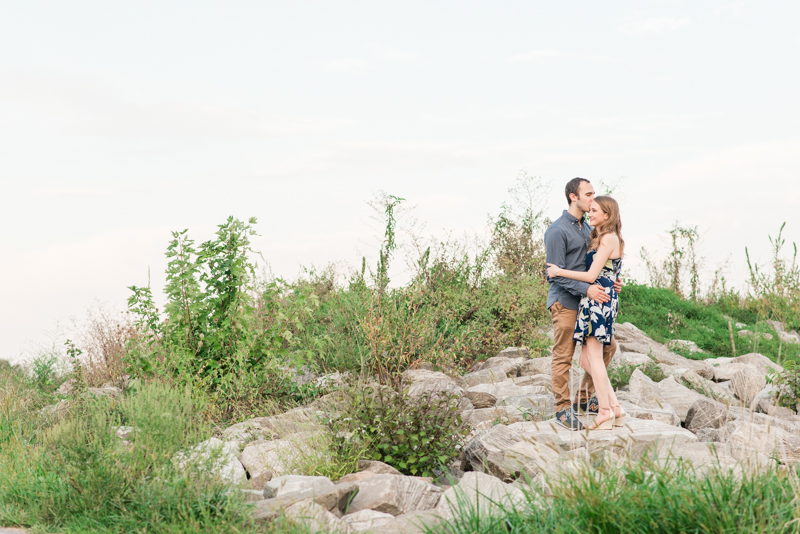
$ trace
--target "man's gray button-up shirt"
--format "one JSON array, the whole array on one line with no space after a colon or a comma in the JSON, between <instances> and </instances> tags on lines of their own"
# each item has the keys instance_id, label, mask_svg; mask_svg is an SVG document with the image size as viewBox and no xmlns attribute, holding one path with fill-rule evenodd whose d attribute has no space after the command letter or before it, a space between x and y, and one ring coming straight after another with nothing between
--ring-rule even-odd
<instances>
[{"instance_id":1,"label":"man's gray button-up shirt","mask_svg":"<svg viewBox=\"0 0 800 534\"><path fill-rule=\"evenodd\" d=\"M548 227L545 233L544 239L546 250L546 262L553 264L565 269L575 271L587 271L586 258L590 241L591 229L588 224L576 218L565 209L561 217ZM578 309L581 297L585 296L590 285L589 283L561 277L548 278L549 286L547 305L548 309L556 302L560 302L566 308L574 310Z\"/></svg>"}]
</instances>

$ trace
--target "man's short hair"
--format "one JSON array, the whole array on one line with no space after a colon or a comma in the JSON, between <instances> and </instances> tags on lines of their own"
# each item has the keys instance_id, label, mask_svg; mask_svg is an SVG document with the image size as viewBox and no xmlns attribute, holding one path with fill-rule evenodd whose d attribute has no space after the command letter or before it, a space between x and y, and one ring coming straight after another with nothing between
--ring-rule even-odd
<instances>
[{"instance_id":1,"label":"man's short hair","mask_svg":"<svg viewBox=\"0 0 800 534\"><path fill-rule=\"evenodd\" d=\"M579 195L579 187L582 182L590 183L590 181L583 178L577 177L572 179L566 184L565 193L566 198L569 206L571 203L570 194L575 194L577 198Z\"/></svg>"}]
</instances>

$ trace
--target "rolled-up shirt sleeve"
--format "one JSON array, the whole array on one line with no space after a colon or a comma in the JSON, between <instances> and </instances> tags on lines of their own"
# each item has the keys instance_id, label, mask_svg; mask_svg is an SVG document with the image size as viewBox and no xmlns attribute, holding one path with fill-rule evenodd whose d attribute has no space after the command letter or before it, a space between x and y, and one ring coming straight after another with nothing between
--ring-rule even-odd
<instances>
[{"instance_id":1,"label":"rolled-up shirt sleeve","mask_svg":"<svg viewBox=\"0 0 800 534\"><path fill-rule=\"evenodd\" d=\"M558 229L553 229L553 231L545 233L546 263L553 264L563 268L567 268L565 259L566 255L566 237L563 232ZM548 282L555 284L572 294L579 297L585 296L590 286L589 283L562 277L548 278Z\"/></svg>"}]
</instances>

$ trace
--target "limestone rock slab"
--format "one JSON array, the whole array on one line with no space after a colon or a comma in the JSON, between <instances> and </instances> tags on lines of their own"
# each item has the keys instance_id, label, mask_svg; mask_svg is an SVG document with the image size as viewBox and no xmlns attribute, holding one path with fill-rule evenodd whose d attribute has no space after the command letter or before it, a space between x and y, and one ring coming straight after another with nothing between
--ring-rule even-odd
<instances>
[{"instance_id":1,"label":"limestone rock slab","mask_svg":"<svg viewBox=\"0 0 800 534\"><path fill-rule=\"evenodd\" d=\"M371 509L397 516L412 511L433 509L438 503L441 496L441 489L433 485L414 478L400 475L382 474L358 482L359 492L350 504L349 511L355 512L365 509Z\"/></svg>"}]
</instances>

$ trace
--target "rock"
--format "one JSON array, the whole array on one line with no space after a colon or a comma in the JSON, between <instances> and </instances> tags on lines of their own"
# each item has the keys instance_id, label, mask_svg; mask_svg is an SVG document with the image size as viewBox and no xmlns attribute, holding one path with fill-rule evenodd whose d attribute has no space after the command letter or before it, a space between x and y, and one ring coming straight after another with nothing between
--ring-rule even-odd
<instances>
[{"instance_id":1,"label":"rock","mask_svg":"<svg viewBox=\"0 0 800 534\"><path fill-rule=\"evenodd\" d=\"M175 461L177 468L182 471L193 470L232 484L242 484L246 478L245 469L237 458L238 450L232 443L226 443L216 438L211 438L186 451L182 451L176 454Z\"/></svg>"},{"instance_id":2,"label":"rock","mask_svg":"<svg viewBox=\"0 0 800 534\"><path fill-rule=\"evenodd\" d=\"M648 355L632 352L619 352L612 360L612 364L625 364L633 366L643 366L654 362Z\"/></svg>"},{"instance_id":3,"label":"rock","mask_svg":"<svg viewBox=\"0 0 800 534\"><path fill-rule=\"evenodd\" d=\"M403 474L395 468L383 462L372 460L360 460L358 464L359 471L368 471L377 474L385 474L399 475Z\"/></svg>"},{"instance_id":4,"label":"rock","mask_svg":"<svg viewBox=\"0 0 800 534\"><path fill-rule=\"evenodd\" d=\"M552 361L552 357L542 357L540 358L536 358L524 361L520 367L520 373L523 375L536 375L540 374L551 375Z\"/></svg>"},{"instance_id":5,"label":"rock","mask_svg":"<svg viewBox=\"0 0 800 534\"><path fill-rule=\"evenodd\" d=\"M679 442L681 443L664 444L657 446L655 455L658 463L665 467L677 461L690 465L699 473L709 472L721 468L725 470L736 468L737 460L731 456L724 447L716 447L710 442Z\"/></svg>"},{"instance_id":6,"label":"rock","mask_svg":"<svg viewBox=\"0 0 800 534\"><path fill-rule=\"evenodd\" d=\"M724 427L730 420L735 419L726 408L723 404L710 399L703 398L696 400L688 412L685 421L685 427L691 431L696 432L701 429L706 428L714 428L716 429Z\"/></svg>"},{"instance_id":7,"label":"rock","mask_svg":"<svg viewBox=\"0 0 800 534\"><path fill-rule=\"evenodd\" d=\"M658 391L664 401L668 404L672 406L682 422L686 419L687 413L696 400L705 397L675 381L675 376L671 376L666 379L658 383Z\"/></svg>"},{"instance_id":8,"label":"rock","mask_svg":"<svg viewBox=\"0 0 800 534\"><path fill-rule=\"evenodd\" d=\"M513 422L525 421L525 414L515 407L511 406L501 406L497 407L468 410L462 412L462 419L474 428L483 423L509 424Z\"/></svg>"},{"instance_id":9,"label":"rock","mask_svg":"<svg viewBox=\"0 0 800 534\"><path fill-rule=\"evenodd\" d=\"M632 403L645 408L661 408L666 404L660 393L659 386L648 377L640 369L635 369L631 375L629 382L628 394Z\"/></svg>"},{"instance_id":10,"label":"rock","mask_svg":"<svg viewBox=\"0 0 800 534\"><path fill-rule=\"evenodd\" d=\"M368 478L378 475L376 473L368 471L359 471L359 472L347 474L339 479L335 484L348 483L357 483Z\"/></svg>"},{"instance_id":11,"label":"rock","mask_svg":"<svg viewBox=\"0 0 800 534\"><path fill-rule=\"evenodd\" d=\"M486 370L477 371L467 374L461 377L461 385L466 389L481 384L493 384L504 381L508 378L505 374L494 369L484 369Z\"/></svg>"},{"instance_id":12,"label":"rock","mask_svg":"<svg viewBox=\"0 0 800 534\"><path fill-rule=\"evenodd\" d=\"M104 386L106 387L94 388L88 388L87 391L88 394L97 398L106 396L115 398L120 396L122 394L122 390L120 388L112 386Z\"/></svg>"},{"instance_id":13,"label":"rock","mask_svg":"<svg viewBox=\"0 0 800 534\"><path fill-rule=\"evenodd\" d=\"M665 403L660 407L648 408L642 407L625 400L628 394L618 393L617 396L622 408L626 413L628 417L655 421L672 426L680 426L681 422L680 418L670 404Z\"/></svg>"},{"instance_id":14,"label":"rock","mask_svg":"<svg viewBox=\"0 0 800 534\"><path fill-rule=\"evenodd\" d=\"M698 441L703 442L722 442L726 441L727 437L727 433L724 429L706 428L702 428L697 430L696 434Z\"/></svg>"},{"instance_id":15,"label":"rock","mask_svg":"<svg viewBox=\"0 0 800 534\"><path fill-rule=\"evenodd\" d=\"M441 519L438 514L432 511L414 511L403 514L396 517L393 523L390 523L380 529L380 534L423 534L431 531L431 529L441 523Z\"/></svg>"},{"instance_id":16,"label":"rock","mask_svg":"<svg viewBox=\"0 0 800 534\"><path fill-rule=\"evenodd\" d=\"M430 394L435 397L442 394L448 394L456 396L461 396L464 391L449 378L444 379L440 378L432 378L426 380L413 382L406 390L409 396L415 397Z\"/></svg>"},{"instance_id":17,"label":"rock","mask_svg":"<svg viewBox=\"0 0 800 534\"><path fill-rule=\"evenodd\" d=\"M445 374L441 372L432 371L423 369L410 369L402 372L403 383L407 385L412 383L430 380L441 380L453 382L455 381Z\"/></svg>"},{"instance_id":18,"label":"rock","mask_svg":"<svg viewBox=\"0 0 800 534\"><path fill-rule=\"evenodd\" d=\"M505 398L498 403L498 407L510 408L519 411L522 416L522 420L531 421L541 421L552 418L555 414L554 403L554 396L551 394L542 394L538 395L522 395Z\"/></svg>"},{"instance_id":19,"label":"rock","mask_svg":"<svg viewBox=\"0 0 800 534\"><path fill-rule=\"evenodd\" d=\"M63 399L57 403L43 407L38 411L43 415L49 417L54 417L60 420L69 411L70 403L65 399Z\"/></svg>"},{"instance_id":20,"label":"rock","mask_svg":"<svg viewBox=\"0 0 800 534\"><path fill-rule=\"evenodd\" d=\"M656 442L666 443L698 441L696 436L688 430L654 421L630 418L623 427L610 432L573 432L557 424L552 420L539 423L531 422L514 423L508 426L496 425L475 436L464 448L465 458L473 470L488 473L506 482L512 482L524 473L534 478L540 470L558 470L568 468L571 464L569 458L563 458L561 454L584 446L590 455L602 451L628 455L634 459L639 457Z\"/></svg>"},{"instance_id":21,"label":"rock","mask_svg":"<svg viewBox=\"0 0 800 534\"><path fill-rule=\"evenodd\" d=\"M235 424L224 429L221 433L221 439L224 441L238 441L243 443L247 443L256 440L262 440L266 437L260 424L259 424L251 420Z\"/></svg>"},{"instance_id":22,"label":"rock","mask_svg":"<svg viewBox=\"0 0 800 534\"><path fill-rule=\"evenodd\" d=\"M244 486L243 485L244 489L260 491L263 499L263 491L266 483L272 479L273 475L271 471L266 471L255 477L248 479Z\"/></svg>"},{"instance_id":23,"label":"rock","mask_svg":"<svg viewBox=\"0 0 800 534\"><path fill-rule=\"evenodd\" d=\"M263 490L263 498L268 499L291 493L312 489L319 491L333 486L333 482L326 477L317 476L284 475L267 481Z\"/></svg>"},{"instance_id":24,"label":"rock","mask_svg":"<svg viewBox=\"0 0 800 534\"><path fill-rule=\"evenodd\" d=\"M319 414L313 409L305 407L303 408L297 408L274 416L253 418L247 421L256 425L260 426L265 435L273 439L282 439L290 435L302 432L310 432L323 429L319 423Z\"/></svg>"},{"instance_id":25,"label":"rock","mask_svg":"<svg viewBox=\"0 0 800 534\"><path fill-rule=\"evenodd\" d=\"M777 372L779 373L784 371L784 368L763 355L756 353L749 353L732 359L730 363L739 364L747 364L755 366L762 375L766 376L771 371Z\"/></svg>"},{"instance_id":26,"label":"rock","mask_svg":"<svg viewBox=\"0 0 800 534\"><path fill-rule=\"evenodd\" d=\"M743 364L743 367L735 373L731 380L730 386L731 390L745 405L749 407L758 393L766 386L766 381L764 375L755 366L748 364Z\"/></svg>"},{"instance_id":27,"label":"rock","mask_svg":"<svg viewBox=\"0 0 800 534\"><path fill-rule=\"evenodd\" d=\"M464 395L472 404L474 409L489 408L495 406L497 399L493 394L488 391L477 389L470 389L465 392ZM480 384L481 386L486 385L490 386L491 390L491 384Z\"/></svg>"},{"instance_id":28,"label":"rock","mask_svg":"<svg viewBox=\"0 0 800 534\"><path fill-rule=\"evenodd\" d=\"M459 400L458 405L458 410L461 412L468 410L472 410L475 408L471 401L467 398L462 396Z\"/></svg>"},{"instance_id":29,"label":"rock","mask_svg":"<svg viewBox=\"0 0 800 534\"><path fill-rule=\"evenodd\" d=\"M70 379L62 383L56 391L57 394L62 395L68 395L72 393L74 389L76 382L74 379Z\"/></svg>"},{"instance_id":30,"label":"rock","mask_svg":"<svg viewBox=\"0 0 800 534\"><path fill-rule=\"evenodd\" d=\"M479 370L493 369L510 377L519 376L522 363L528 360L524 358L510 358L497 356L488 359L479 365Z\"/></svg>"},{"instance_id":31,"label":"rock","mask_svg":"<svg viewBox=\"0 0 800 534\"><path fill-rule=\"evenodd\" d=\"M288 506L284 511L285 516L295 522L303 525L304 529L308 532L313 534L318 533L339 532L341 533L352 532L347 524L343 522L335 515L319 504L309 499Z\"/></svg>"},{"instance_id":32,"label":"rock","mask_svg":"<svg viewBox=\"0 0 800 534\"><path fill-rule=\"evenodd\" d=\"M695 342L686 340L681 340L677 339L671 341L666 345L668 349L675 350L673 349L685 350L691 353L705 353Z\"/></svg>"},{"instance_id":33,"label":"rock","mask_svg":"<svg viewBox=\"0 0 800 534\"><path fill-rule=\"evenodd\" d=\"M783 418L789 418L795 416L794 410L778 405L775 397L776 389L773 385L769 384L754 397L753 403L757 412L765 414L769 416Z\"/></svg>"},{"instance_id":34,"label":"rock","mask_svg":"<svg viewBox=\"0 0 800 534\"><path fill-rule=\"evenodd\" d=\"M273 519L289 507L295 504L309 499L338 516L342 515L347 509L348 505L359 490L358 485L351 483L333 485L328 487L317 489L313 488L291 493L286 493L274 498L262 500L256 503L254 517L256 521L267 521Z\"/></svg>"},{"instance_id":35,"label":"rock","mask_svg":"<svg viewBox=\"0 0 800 534\"><path fill-rule=\"evenodd\" d=\"M438 503L441 496L441 490L437 487L413 478L400 475L381 474L359 482L359 492L350 504L349 511L355 512L365 509L371 509L397 516L412 511L433 509Z\"/></svg>"},{"instance_id":36,"label":"rock","mask_svg":"<svg viewBox=\"0 0 800 534\"><path fill-rule=\"evenodd\" d=\"M785 343L789 343L796 344L800 343L800 335L795 331L790 332L778 332L779 339Z\"/></svg>"},{"instance_id":37,"label":"rock","mask_svg":"<svg viewBox=\"0 0 800 534\"><path fill-rule=\"evenodd\" d=\"M793 466L800 462L800 433L788 431L778 427L761 425L745 421L737 422L736 428L729 435L727 441L728 450L734 458L745 460L751 458L754 452L762 454L768 458L774 458L783 464Z\"/></svg>"},{"instance_id":38,"label":"rock","mask_svg":"<svg viewBox=\"0 0 800 534\"><path fill-rule=\"evenodd\" d=\"M244 488L239 490L240 495L244 498L244 501L249 503L252 502L257 502L263 499L262 491Z\"/></svg>"},{"instance_id":39,"label":"rock","mask_svg":"<svg viewBox=\"0 0 800 534\"><path fill-rule=\"evenodd\" d=\"M693 370L699 375L705 378L712 378L711 368L703 360L691 360L670 351L663 345L651 339L630 323L622 323L615 326L615 335L621 352L633 352L651 356L657 363L675 366Z\"/></svg>"},{"instance_id":40,"label":"rock","mask_svg":"<svg viewBox=\"0 0 800 534\"><path fill-rule=\"evenodd\" d=\"M511 359L519 358L528 359L531 357L529 352L526 347L507 347L498 353L496 357L505 357Z\"/></svg>"},{"instance_id":41,"label":"rock","mask_svg":"<svg viewBox=\"0 0 800 534\"><path fill-rule=\"evenodd\" d=\"M372 530L376 531L383 532L384 528L395 522L395 517L389 514L368 509L364 509L354 513L343 516L341 520L354 532L364 532Z\"/></svg>"},{"instance_id":42,"label":"rock","mask_svg":"<svg viewBox=\"0 0 800 534\"><path fill-rule=\"evenodd\" d=\"M547 392L552 392L552 377L548 374L537 374L535 375L530 375L526 376L530 379L529 385L536 386L544 387Z\"/></svg>"},{"instance_id":43,"label":"rock","mask_svg":"<svg viewBox=\"0 0 800 534\"><path fill-rule=\"evenodd\" d=\"M676 379L679 378L681 383L687 387L705 396L725 404L735 403L735 399L729 390L714 382L698 375L693 371L687 370L682 373L673 375Z\"/></svg>"},{"instance_id":44,"label":"rock","mask_svg":"<svg viewBox=\"0 0 800 534\"><path fill-rule=\"evenodd\" d=\"M460 510L468 509L474 511L476 516L483 517L502 514L505 509L517 507L525 501L524 493L518 489L502 482L495 477L478 472L470 472L464 474L459 483L446 490L436 508L436 512L444 519L448 520L461 515Z\"/></svg>"},{"instance_id":45,"label":"rock","mask_svg":"<svg viewBox=\"0 0 800 534\"><path fill-rule=\"evenodd\" d=\"M276 440L272 441L257 441L247 445L239 456L239 460L253 479L268 472L278 475L288 474L289 465L296 460L298 452L296 446L292 442L285 440Z\"/></svg>"}]
</instances>

